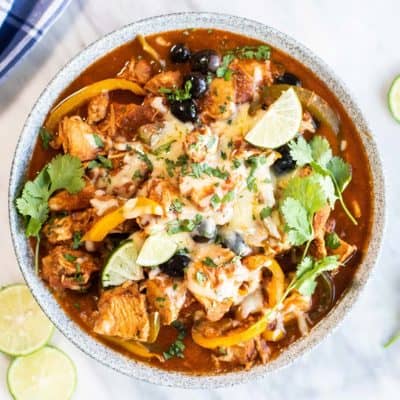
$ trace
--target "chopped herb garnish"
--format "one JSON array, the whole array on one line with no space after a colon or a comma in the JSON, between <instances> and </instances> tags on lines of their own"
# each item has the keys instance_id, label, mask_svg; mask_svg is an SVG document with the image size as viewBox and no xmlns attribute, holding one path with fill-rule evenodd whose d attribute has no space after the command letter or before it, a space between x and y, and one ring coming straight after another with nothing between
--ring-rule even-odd
<instances>
[{"instance_id":1,"label":"chopped herb garnish","mask_svg":"<svg viewBox=\"0 0 400 400\"><path fill-rule=\"evenodd\" d=\"M224 203L229 202L234 200L234 191L230 191L226 193L223 197L221 201L223 202L221 203Z\"/></svg>"},{"instance_id":2,"label":"chopped herb garnish","mask_svg":"<svg viewBox=\"0 0 400 400\"><path fill-rule=\"evenodd\" d=\"M221 114L225 113L227 109L227 108L226 104L223 104L219 106L219 110Z\"/></svg>"},{"instance_id":3,"label":"chopped herb garnish","mask_svg":"<svg viewBox=\"0 0 400 400\"><path fill-rule=\"evenodd\" d=\"M217 194L215 194L211 197L210 202L213 208L217 208L218 206L221 202L221 200Z\"/></svg>"},{"instance_id":4,"label":"chopped herb garnish","mask_svg":"<svg viewBox=\"0 0 400 400\"><path fill-rule=\"evenodd\" d=\"M69 253L64 253L63 256L68 262L72 262L76 261L77 257Z\"/></svg>"},{"instance_id":5,"label":"chopped herb garnish","mask_svg":"<svg viewBox=\"0 0 400 400\"><path fill-rule=\"evenodd\" d=\"M184 325L178 319L171 324L176 330L177 328L178 333L177 337L174 343L171 344L167 351L164 352L163 355L166 361L167 360L175 357L184 358L184 354L185 346L183 342L184 339L186 335L186 329Z\"/></svg>"},{"instance_id":6,"label":"chopped herb garnish","mask_svg":"<svg viewBox=\"0 0 400 400\"><path fill-rule=\"evenodd\" d=\"M180 213L181 212L182 212L183 203L178 198L173 200L169 208L170 210L171 211Z\"/></svg>"},{"instance_id":7,"label":"chopped herb garnish","mask_svg":"<svg viewBox=\"0 0 400 400\"><path fill-rule=\"evenodd\" d=\"M102 148L104 147L104 143L100 136L96 134L92 134L92 135L94 139L94 141L97 147Z\"/></svg>"},{"instance_id":8,"label":"chopped herb garnish","mask_svg":"<svg viewBox=\"0 0 400 400\"><path fill-rule=\"evenodd\" d=\"M326 234L325 240L326 246L331 249L334 250L340 247L340 239L338 235L334 232L333 232Z\"/></svg>"},{"instance_id":9,"label":"chopped herb garnish","mask_svg":"<svg viewBox=\"0 0 400 400\"><path fill-rule=\"evenodd\" d=\"M80 303L76 302L78 303L74 303L73 306L78 310L82 309L81 308L81 307Z\"/></svg>"},{"instance_id":10,"label":"chopped herb garnish","mask_svg":"<svg viewBox=\"0 0 400 400\"><path fill-rule=\"evenodd\" d=\"M241 164L240 160L236 159L235 158L232 162L234 170L235 169L236 169L240 167L241 165Z\"/></svg>"},{"instance_id":11,"label":"chopped herb garnish","mask_svg":"<svg viewBox=\"0 0 400 400\"><path fill-rule=\"evenodd\" d=\"M137 171L136 170L132 176L133 181L134 180L138 179L142 179L144 176L142 172L138 170Z\"/></svg>"},{"instance_id":12,"label":"chopped herb garnish","mask_svg":"<svg viewBox=\"0 0 400 400\"><path fill-rule=\"evenodd\" d=\"M213 260L211 257L206 257L206 258L202 260L202 263L206 265L206 266L213 267L217 267L217 265Z\"/></svg>"},{"instance_id":13,"label":"chopped herb garnish","mask_svg":"<svg viewBox=\"0 0 400 400\"><path fill-rule=\"evenodd\" d=\"M189 80L187 80L183 89L172 89L163 87L159 89L159 92L167 95L168 100L172 102L181 101L187 100L191 98L191 94L190 92L192 88L192 82Z\"/></svg>"},{"instance_id":14,"label":"chopped herb garnish","mask_svg":"<svg viewBox=\"0 0 400 400\"><path fill-rule=\"evenodd\" d=\"M49 148L49 144L53 139L53 134L44 127L41 127L39 131L39 134L42 141L43 148L46 150Z\"/></svg>"},{"instance_id":15,"label":"chopped herb garnish","mask_svg":"<svg viewBox=\"0 0 400 400\"><path fill-rule=\"evenodd\" d=\"M262 219L266 218L270 216L272 212L272 208L270 207L264 207L260 212L260 218Z\"/></svg>"},{"instance_id":16,"label":"chopped herb garnish","mask_svg":"<svg viewBox=\"0 0 400 400\"><path fill-rule=\"evenodd\" d=\"M79 231L75 231L73 234L73 239L72 237L73 242L71 247L74 249L78 249L82 244L81 240L82 238L82 233Z\"/></svg>"},{"instance_id":17,"label":"chopped herb garnish","mask_svg":"<svg viewBox=\"0 0 400 400\"><path fill-rule=\"evenodd\" d=\"M266 163L267 158L263 155L259 155L257 156L253 156L249 157L246 161L246 165L251 168L248 176L246 180L247 186L248 189L253 192L256 192L258 189L256 180L255 175L256 170L262 165Z\"/></svg>"},{"instance_id":18,"label":"chopped herb garnish","mask_svg":"<svg viewBox=\"0 0 400 400\"><path fill-rule=\"evenodd\" d=\"M203 272L199 271L197 271L195 275L196 279L198 283L202 284L207 281L207 278Z\"/></svg>"},{"instance_id":19,"label":"chopped herb garnish","mask_svg":"<svg viewBox=\"0 0 400 400\"><path fill-rule=\"evenodd\" d=\"M231 53L227 53L222 59L221 66L217 69L216 74L217 77L221 78L223 77L226 81L230 80L232 73L232 72L229 68L230 63L234 60L235 56Z\"/></svg>"},{"instance_id":20,"label":"chopped herb garnish","mask_svg":"<svg viewBox=\"0 0 400 400\"><path fill-rule=\"evenodd\" d=\"M135 151L138 156L146 165L149 171L153 171L153 165L151 161L147 155L147 154L144 153L138 150L135 150Z\"/></svg>"},{"instance_id":21,"label":"chopped herb garnish","mask_svg":"<svg viewBox=\"0 0 400 400\"><path fill-rule=\"evenodd\" d=\"M200 178L201 174L205 174L209 176L213 176L223 180L226 180L230 174L226 171L222 170L221 169L217 167L217 168L210 167L209 165L202 163L192 163L191 168L192 166L192 175L196 178Z\"/></svg>"},{"instance_id":22,"label":"chopped herb garnish","mask_svg":"<svg viewBox=\"0 0 400 400\"><path fill-rule=\"evenodd\" d=\"M196 226L200 224L202 220L202 216L198 213L193 220L186 219L180 220L176 220L168 223L167 227L167 231L170 235L182 232L192 232L196 227Z\"/></svg>"},{"instance_id":23,"label":"chopped herb garnish","mask_svg":"<svg viewBox=\"0 0 400 400\"><path fill-rule=\"evenodd\" d=\"M227 154L223 151L221 151L220 154L222 159L225 160L227 159Z\"/></svg>"},{"instance_id":24,"label":"chopped herb garnish","mask_svg":"<svg viewBox=\"0 0 400 400\"><path fill-rule=\"evenodd\" d=\"M153 152L156 155L160 155L160 154L169 152L171 148L171 145L177 140L170 140L170 141L163 144L156 148Z\"/></svg>"},{"instance_id":25,"label":"chopped herb garnish","mask_svg":"<svg viewBox=\"0 0 400 400\"><path fill-rule=\"evenodd\" d=\"M105 157L106 156L98 155L96 160L93 160L88 163L88 167L89 169L100 168L112 169L113 167L112 161Z\"/></svg>"},{"instance_id":26,"label":"chopped herb garnish","mask_svg":"<svg viewBox=\"0 0 400 400\"><path fill-rule=\"evenodd\" d=\"M161 301L161 303L166 301L166 298L162 297L156 297L155 301L160 303Z\"/></svg>"}]
</instances>

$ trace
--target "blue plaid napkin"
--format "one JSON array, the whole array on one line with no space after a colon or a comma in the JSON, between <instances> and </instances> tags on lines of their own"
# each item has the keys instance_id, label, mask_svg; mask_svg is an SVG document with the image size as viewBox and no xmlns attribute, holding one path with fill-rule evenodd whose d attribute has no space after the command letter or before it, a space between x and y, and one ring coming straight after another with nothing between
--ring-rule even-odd
<instances>
[{"instance_id":1,"label":"blue plaid napkin","mask_svg":"<svg viewBox=\"0 0 400 400\"><path fill-rule=\"evenodd\" d=\"M41 38L67 6L71 0L0 0L0 81L5 75Z\"/></svg>"}]
</instances>

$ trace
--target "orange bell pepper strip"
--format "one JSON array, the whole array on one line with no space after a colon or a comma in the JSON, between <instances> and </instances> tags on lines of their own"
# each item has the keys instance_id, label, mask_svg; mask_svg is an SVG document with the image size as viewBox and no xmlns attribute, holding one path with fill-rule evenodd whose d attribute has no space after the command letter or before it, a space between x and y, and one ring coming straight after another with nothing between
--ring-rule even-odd
<instances>
[{"instance_id":1,"label":"orange bell pepper strip","mask_svg":"<svg viewBox=\"0 0 400 400\"><path fill-rule=\"evenodd\" d=\"M75 92L62 101L52 109L45 123L45 127L50 131L54 131L58 123L63 117L79 107L92 98L104 92L116 90L127 90L132 92L137 95L142 96L146 96L146 91L136 83L125 79L113 78L99 81L90 85L86 86Z\"/></svg>"},{"instance_id":2,"label":"orange bell pepper strip","mask_svg":"<svg viewBox=\"0 0 400 400\"><path fill-rule=\"evenodd\" d=\"M124 205L113 211L105 215L97 221L93 225L88 232L86 232L82 239L84 241L90 241L97 242L101 241L116 227L127 219L133 219L139 216L148 214L159 215L159 216L163 215L163 208L156 202L148 198L142 197L128 200Z\"/></svg>"},{"instance_id":3,"label":"orange bell pepper strip","mask_svg":"<svg viewBox=\"0 0 400 400\"><path fill-rule=\"evenodd\" d=\"M284 292L285 282L285 276L281 268L277 262L272 258L264 255L258 254L260 255L252 255L244 258L243 262L246 267L251 270L255 270L261 266L268 268L272 274L272 279L268 282L267 287L268 297L269 299L268 304L270 308L274 307L282 297Z\"/></svg>"}]
</instances>

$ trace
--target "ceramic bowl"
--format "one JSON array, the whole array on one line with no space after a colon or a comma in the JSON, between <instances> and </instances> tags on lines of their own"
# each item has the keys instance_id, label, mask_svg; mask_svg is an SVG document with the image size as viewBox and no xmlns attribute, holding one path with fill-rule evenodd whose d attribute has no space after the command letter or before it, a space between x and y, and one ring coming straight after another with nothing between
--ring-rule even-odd
<instances>
[{"instance_id":1,"label":"ceramic bowl","mask_svg":"<svg viewBox=\"0 0 400 400\"><path fill-rule=\"evenodd\" d=\"M100 362L126 375L153 383L170 386L189 388L212 388L242 383L262 377L273 371L288 365L322 341L338 325L353 306L364 287L377 259L383 233L385 209L384 182L381 164L376 145L364 117L347 89L324 62L297 41L278 31L261 23L239 17L212 13L182 13L154 17L139 21L112 32L89 46L62 68L42 93L27 119L19 139L13 161L9 189L9 213L11 232L16 255L22 273L34 296L44 311L59 330L84 352ZM91 337L66 315L42 281L34 272L34 262L30 246L24 234L24 226L14 207L14 202L24 183L30 157L34 148L39 129L49 110L65 87L69 85L80 73L96 60L118 46L133 39L138 33L147 34L189 27L218 28L239 33L262 40L289 54L305 65L324 81L342 103L355 124L361 137L371 166L374 192L373 197L374 216L369 247L351 285L343 297L324 319L312 329L309 335L298 340L268 364L256 366L250 370L211 376L195 376L161 370L130 359L105 346Z\"/></svg>"}]
</instances>

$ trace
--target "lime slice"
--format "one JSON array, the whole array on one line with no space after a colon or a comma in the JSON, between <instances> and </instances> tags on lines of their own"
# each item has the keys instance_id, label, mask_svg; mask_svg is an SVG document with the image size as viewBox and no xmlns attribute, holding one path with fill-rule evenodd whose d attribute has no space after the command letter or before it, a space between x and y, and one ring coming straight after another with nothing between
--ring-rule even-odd
<instances>
[{"instance_id":1,"label":"lime slice","mask_svg":"<svg viewBox=\"0 0 400 400\"><path fill-rule=\"evenodd\" d=\"M169 235L165 233L158 233L148 237L145 241L142 247L137 259L137 263L142 266L156 266L161 264L167 261L173 256L177 249L177 244L175 239Z\"/></svg>"},{"instance_id":2,"label":"lime slice","mask_svg":"<svg viewBox=\"0 0 400 400\"><path fill-rule=\"evenodd\" d=\"M54 329L52 324L44 314L34 299L26 285L20 284L16 284L0 289L0 351L13 356L29 354L44 346L48 342L52 335Z\"/></svg>"},{"instance_id":3,"label":"lime slice","mask_svg":"<svg viewBox=\"0 0 400 400\"><path fill-rule=\"evenodd\" d=\"M116 248L110 256L103 270L101 278L103 287L118 286L129 280L138 280L143 279L143 269L136 263L137 255L136 245L130 240L120 245L117 249Z\"/></svg>"},{"instance_id":4,"label":"lime slice","mask_svg":"<svg viewBox=\"0 0 400 400\"><path fill-rule=\"evenodd\" d=\"M258 147L267 148L276 148L283 145L295 137L298 132L302 118L302 107L298 97L292 87L291 88L282 93L278 99L269 107L267 111L246 136L245 139L250 143Z\"/></svg>"},{"instance_id":5,"label":"lime slice","mask_svg":"<svg viewBox=\"0 0 400 400\"><path fill-rule=\"evenodd\" d=\"M400 122L400 75L398 75L394 80L389 90L388 97L389 108L393 116L396 120L398 122Z\"/></svg>"},{"instance_id":6,"label":"lime slice","mask_svg":"<svg viewBox=\"0 0 400 400\"><path fill-rule=\"evenodd\" d=\"M76 369L69 357L59 350L55 348L47 346L29 355L18 357L12 361L8 370L7 378L9 390L16 400L67 400L71 398L76 386Z\"/></svg>"}]
</instances>

